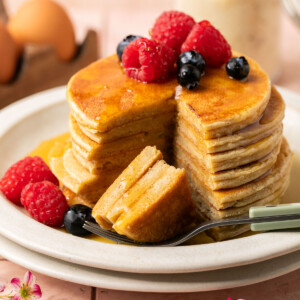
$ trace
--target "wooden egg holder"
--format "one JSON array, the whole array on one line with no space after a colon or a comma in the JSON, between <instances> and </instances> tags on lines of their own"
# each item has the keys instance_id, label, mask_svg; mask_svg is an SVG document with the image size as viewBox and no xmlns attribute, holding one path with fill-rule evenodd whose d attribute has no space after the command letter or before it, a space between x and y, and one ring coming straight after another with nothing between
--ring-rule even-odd
<instances>
[{"instance_id":1,"label":"wooden egg holder","mask_svg":"<svg viewBox=\"0 0 300 300\"><path fill-rule=\"evenodd\" d=\"M59 59L51 46L33 45L29 44L25 47L23 55L19 62L16 74L12 80L6 84L0 84L0 109L22 98L43 90L66 84L72 75L98 58L97 35L95 31L89 30L82 44L78 46L76 56L70 61L66 62L59 60Z\"/></svg>"}]
</instances>

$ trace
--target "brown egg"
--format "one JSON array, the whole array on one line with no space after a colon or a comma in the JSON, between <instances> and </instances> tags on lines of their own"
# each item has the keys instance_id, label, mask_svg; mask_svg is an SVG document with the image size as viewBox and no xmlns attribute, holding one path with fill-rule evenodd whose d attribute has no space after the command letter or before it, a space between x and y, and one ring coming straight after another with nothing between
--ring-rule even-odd
<instances>
[{"instance_id":1,"label":"brown egg","mask_svg":"<svg viewBox=\"0 0 300 300\"><path fill-rule=\"evenodd\" d=\"M8 29L15 40L18 44L21 50L24 48L25 44L30 43L48 45L52 45L54 48L59 58L66 61L72 59L76 51L76 46L74 30L70 19L64 9L60 5L53 1L49 0L31 0L26 2L20 7L15 15L10 18L8 25Z\"/></svg>"},{"instance_id":2,"label":"brown egg","mask_svg":"<svg viewBox=\"0 0 300 300\"><path fill-rule=\"evenodd\" d=\"M1 22L0 23L0 83L6 83L10 81L14 75L15 74L18 58L18 53L17 46L15 42L7 30L5 25Z\"/></svg>"}]
</instances>

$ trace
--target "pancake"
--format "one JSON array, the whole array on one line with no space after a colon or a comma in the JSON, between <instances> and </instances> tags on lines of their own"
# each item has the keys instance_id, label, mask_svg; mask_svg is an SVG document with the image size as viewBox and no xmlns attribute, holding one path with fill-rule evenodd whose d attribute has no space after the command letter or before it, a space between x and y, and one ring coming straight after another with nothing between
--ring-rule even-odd
<instances>
[{"instance_id":1,"label":"pancake","mask_svg":"<svg viewBox=\"0 0 300 300\"><path fill-rule=\"evenodd\" d=\"M250 226L249 224L246 224L242 225L237 225L225 226L215 227L206 231L206 233L216 241L220 241L236 237L250 230ZM268 203L267 205L276 205L282 201L282 197L281 199L277 199L273 202ZM203 220L207 220L205 216L201 216Z\"/></svg>"},{"instance_id":2,"label":"pancake","mask_svg":"<svg viewBox=\"0 0 300 300\"><path fill-rule=\"evenodd\" d=\"M232 189L213 191L206 186L203 182L197 181L197 177L194 170L186 168L191 190L196 190L199 196L193 199L195 203L203 201L203 199L210 203L217 209L225 209L230 207L237 206L239 202L246 200L251 202L253 199L257 199L257 195L264 189L267 187L271 187L275 182L279 185L281 184L281 180L289 174L292 162L292 153L285 138L281 146L281 150L278 156L275 164L271 170L267 172L267 174L256 180ZM241 204L245 206L245 203Z\"/></svg>"},{"instance_id":3,"label":"pancake","mask_svg":"<svg viewBox=\"0 0 300 300\"><path fill-rule=\"evenodd\" d=\"M113 229L120 234L125 235L134 240L141 242L158 242L169 239L181 233L191 226L194 220L195 214L194 207L190 195L189 187L187 181L184 169L179 169L169 166L168 170L158 179L147 190L128 211L124 211L113 226Z\"/></svg>"},{"instance_id":4,"label":"pancake","mask_svg":"<svg viewBox=\"0 0 300 300\"><path fill-rule=\"evenodd\" d=\"M227 189L237 187L252 181L258 178L264 174L273 167L277 159L280 149L281 144L277 144L273 150L268 155L261 159L252 163L236 168L218 172L214 173L209 173L200 165L198 161L190 157L189 153L179 146L178 145L174 154L175 159L177 167L183 168L185 166L187 170L191 170L195 174L196 180L204 183L208 188L212 190Z\"/></svg>"},{"instance_id":5,"label":"pancake","mask_svg":"<svg viewBox=\"0 0 300 300\"><path fill-rule=\"evenodd\" d=\"M67 202L69 206L73 206L74 205L79 204L87 206L91 208L93 208L95 204L87 199L86 199L79 195L73 192L69 189L63 185L61 187L62 191L65 196Z\"/></svg>"},{"instance_id":6,"label":"pancake","mask_svg":"<svg viewBox=\"0 0 300 300\"><path fill-rule=\"evenodd\" d=\"M186 136L206 153L216 153L231 150L252 144L270 135L281 126L281 122L284 116L284 112L285 106L282 98L278 91L273 86L272 88L271 97L265 110L256 122L230 135L212 139L205 139L193 124L191 124L184 119L180 117L177 118L177 126Z\"/></svg>"},{"instance_id":7,"label":"pancake","mask_svg":"<svg viewBox=\"0 0 300 300\"><path fill-rule=\"evenodd\" d=\"M93 174L97 174L102 172L105 170L110 170L118 168L126 168L131 161L140 153L143 148L138 145L135 149L131 149L130 151L119 152L118 154L104 157L104 158L96 160L87 160L88 153L83 149L73 142L72 148L73 156L77 159L79 163L87 169ZM165 143L164 138L160 141L156 142L154 146L161 150L165 156L167 161L170 159L169 148L169 143Z\"/></svg>"},{"instance_id":8,"label":"pancake","mask_svg":"<svg viewBox=\"0 0 300 300\"><path fill-rule=\"evenodd\" d=\"M245 233L250 230L250 225L246 224L244 225L238 225L230 226L216 227L212 229L210 229L206 231L207 235L208 235L216 241L221 241L236 237ZM274 203L270 203L271 206Z\"/></svg>"},{"instance_id":9,"label":"pancake","mask_svg":"<svg viewBox=\"0 0 300 300\"><path fill-rule=\"evenodd\" d=\"M233 202L228 202L220 208L215 200L212 200L208 198L204 198L200 195L198 186L197 184L197 188L192 182L191 187L191 188L193 195L193 199L197 200L197 203L202 204L199 202L207 202L210 206L215 208L217 210L224 210L232 208L242 207L255 202L275 192L278 188L278 187L282 185L286 177L290 176L289 175L288 171L290 170L288 168L282 175L281 177L278 176L273 182L245 197L243 197ZM264 178L262 176L260 179ZM199 200L202 199L201 201Z\"/></svg>"},{"instance_id":10,"label":"pancake","mask_svg":"<svg viewBox=\"0 0 300 300\"><path fill-rule=\"evenodd\" d=\"M145 84L134 80L126 76L119 62L117 55L113 55L99 60L76 73L68 82L67 91L67 98L73 114L76 119L81 124L86 127L94 129L100 132L106 132L114 128L130 122L168 112L175 111L175 102L174 98L177 82L176 78L168 80L163 83L151 83Z\"/></svg>"},{"instance_id":11,"label":"pancake","mask_svg":"<svg viewBox=\"0 0 300 300\"><path fill-rule=\"evenodd\" d=\"M201 79L199 88L194 90L189 90L178 86L176 92L177 108L179 115L197 128L205 139L209 139L229 135L255 122L264 111L270 98L271 90L271 85L268 76L255 61L247 57L250 69L247 81L232 80L227 74L224 68L206 68L205 75ZM233 57L240 54L233 52Z\"/></svg>"},{"instance_id":12,"label":"pancake","mask_svg":"<svg viewBox=\"0 0 300 300\"><path fill-rule=\"evenodd\" d=\"M112 229L112 224L106 218L107 213L113 205L117 202L119 198L123 196L157 161L162 159L162 154L154 147L146 147L130 164L120 175L112 184L97 203L93 210L93 216L97 222L105 229Z\"/></svg>"},{"instance_id":13,"label":"pancake","mask_svg":"<svg viewBox=\"0 0 300 300\"><path fill-rule=\"evenodd\" d=\"M137 134L141 132L150 133L154 131L162 131L166 128L169 128L174 125L174 112L166 113L142 119L127 123L121 126L113 128L113 129L104 133L99 132L96 130L88 128L77 122L71 114L72 121L77 123L83 133L92 140L99 144L103 144L107 143L129 136Z\"/></svg>"},{"instance_id":14,"label":"pancake","mask_svg":"<svg viewBox=\"0 0 300 300\"><path fill-rule=\"evenodd\" d=\"M278 143L281 143L282 131L282 126L272 134L262 139L255 143L236 149L218 153L210 154L203 153L197 146L187 138L181 130L177 130L174 141L175 147L175 153L177 146L185 150L190 156L198 161L208 172L213 173L229 169L232 169L261 159L270 153Z\"/></svg>"},{"instance_id":15,"label":"pancake","mask_svg":"<svg viewBox=\"0 0 300 300\"><path fill-rule=\"evenodd\" d=\"M143 131L139 133L133 135L129 135L125 137L109 142L111 143L100 144L96 143L84 134L79 127L76 122L71 121L69 126L72 139L73 143L84 150L86 154L85 158L88 160L96 160L105 158L107 156L119 155L121 153L126 151L130 151L138 146L141 148L143 148L149 145L154 145L159 142L164 140L168 140L170 135L174 132L172 127L166 128L163 130L159 130L148 133Z\"/></svg>"},{"instance_id":16,"label":"pancake","mask_svg":"<svg viewBox=\"0 0 300 300\"><path fill-rule=\"evenodd\" d=\"M283 196L289 184L289 176L285 176L287 177L283 178L280 185L277 183L276 191L269 190L269 193L265 195L260 197L256 200L243 206L227 208L228 209L218 210L213 206L209 203L205 201L197 202L196 208L199 210L201 215L205 215L208 219L213 220L218 220L228 218L232 218L242 216L248 216L249 211L250 207L255 206L262 206L267 205L270 203L278 203Z\"/></svg>"},{"instance_id":17,"label":"pancake","mask_svg":"<svg viewBox=\"0 0 300 300\"><path fill-rule=\"evenodd\" d=\"M105 218L110 221L113 225L117 220L121 214L130 210L130 209L147 191L152 185L168 171L169 167L163 160L160 160L155 163L135 184L129 191L122 195L122 197L117 201L114 204L110 209Z\"/></svg>"},{"instance_id":18,"label":"pancake","mask_svg":"<svg viewBox=\"0 0 300 300\"><path fill-rule=\"evenodd\" d=\"M61 151L61 156L54 155L51 153L55 152L57 154L64 146L58 143L56 143L50 152L49 157L49 163L52 171L62 184L68 188L74 193L84 195L93 202L96 202L99 198L106 190L109 185L116 179L122 170L121 169L117 169L110 172L103 172L102 174L94 175L90 173L76 161L77 160L73 157L71 149L68 149L62 152Z\"/></svg>"}]
</instances>

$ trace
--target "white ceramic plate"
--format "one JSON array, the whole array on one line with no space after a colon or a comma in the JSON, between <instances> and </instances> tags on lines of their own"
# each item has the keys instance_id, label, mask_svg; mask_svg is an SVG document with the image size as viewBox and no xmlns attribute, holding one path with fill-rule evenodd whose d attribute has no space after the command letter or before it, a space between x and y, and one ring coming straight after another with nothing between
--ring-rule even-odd
<instances>
[{"instance_id":1,"label":"white ceramic plate","mask_svg":"<svg viewBox=\"0 0 300 300\"><path fill-rule=\"evenodd\" d=\"M173 248L149 248L107 244L79 238L53 229L37 222L26 215L22 209L16 207L0 195L0 234L13 241L27 248L39 253L73 263L105 269L128 272L143 273L180 273L204 271L231 267L254 263L290 253L300 249L300 231L282 232L272 232L211 244L188 246L181 246ZM67 131L68 106L64 96L66 88L62 87L37 94L12 105L0 112L0 176L13 163L28 153L42 141L63 132ZM283 95L287 103L285 126L285 133L295 153L300 157L300 112L300 95L281 89ZM294 166L291 185L288 195L290 201L299 201L300 189L296 179L300 172L300 160L296 159Z\"/></svg>"},{"instance_id":2,"label":"white ceramic plate","mask_svg":"<svg viewBox=\"0 0 300 300\"><path fill-rule=\"evenodd\" d=\"M70 263L37 253L27 249L7 239L0 235L0 255L30 270L63 280L85 285L102 288L131 291L148 292L165 292L170 293L206 291L225 289L248 285L275 278L293 271L300 268L300 251L295 252L279 257L262 262L245 266L231 268L219 270L194 273L176 274L138 274L119 272L93 268Z\"/></svg>"}]
</instances>

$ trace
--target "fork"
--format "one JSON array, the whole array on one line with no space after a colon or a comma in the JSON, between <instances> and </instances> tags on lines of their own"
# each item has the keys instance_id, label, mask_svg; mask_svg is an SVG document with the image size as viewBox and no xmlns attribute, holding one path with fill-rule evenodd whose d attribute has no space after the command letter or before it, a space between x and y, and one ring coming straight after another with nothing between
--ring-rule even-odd
<instances>
[{"instance_id":1,"label":"fork","mask_svg":"<svg viewBox=\"0 0 300 300\"><path fill-rule=\"evenodd\" d=\"M125 236L109 230L102 229L99 225L89 221L85 221L83 228L95 234L121 244L133 244L138 246L153 247L170 247L179 245L190 239L201 232L219 226L237 225L246 224L251 224L251 231L260 231L295 228L300 228L300 204L297 203L289 204L275 205L256 207L251 207L249 211L249 218L234 218L210 221L203 222L192 229L191 230L166 241L155 243L145 243L137 242Z\"/></svg>"}]
</instances>

